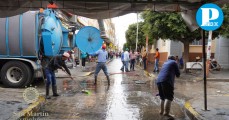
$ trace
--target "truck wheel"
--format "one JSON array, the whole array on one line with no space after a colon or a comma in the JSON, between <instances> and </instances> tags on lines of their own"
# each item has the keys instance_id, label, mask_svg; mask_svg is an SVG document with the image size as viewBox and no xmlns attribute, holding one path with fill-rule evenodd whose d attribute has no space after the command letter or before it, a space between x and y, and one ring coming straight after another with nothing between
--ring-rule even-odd
<instances>
[{"instance_id":1,"label":"truck wheel","mask_svg":"<svg viewBox=\"0 0 229 120\"><path fill-rule=\"evenodd\" d=\"M30 86L34 81L33 75L30 68L26 65L28 68L26 69L29 69L31 76L31 78L26 81L23 86Z\"/></svg>"},{"instance_id":2,"label":"truck wheel","mask_svg":"<svg viewBox=\"0 0 229 120\"><path fill-rule=\"evenodd\" d=\"M15 87L13 88L20 87L24 87L24 84L27 82L32 80L32 75L31 71L27 65L22 62L18 61L9 61L11 62L7 62L2 68L1 72L1 76L3 84L7 87Z\"/></svg>"}]
</instances>

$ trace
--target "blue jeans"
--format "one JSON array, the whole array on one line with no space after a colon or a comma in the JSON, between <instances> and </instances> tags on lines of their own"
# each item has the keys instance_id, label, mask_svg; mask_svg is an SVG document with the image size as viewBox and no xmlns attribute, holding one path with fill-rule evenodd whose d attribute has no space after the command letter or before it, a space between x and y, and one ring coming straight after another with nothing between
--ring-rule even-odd
<instances>
[{"instance_id":1,"label":"blue jeans","mask_svg":"<svg viewBox=\"0 0 229 120\"><path fill-rule=\"evenodd\" d=\"M124 61L122 61L122 65L121 70L124 70L124 65L125 65Z\"/></svg>"},{"instance_id":2,"label":"blue jeans","mask_svg":"<svg viewBox=\"0 0 229 120\"><path fill-rule=\"evenodd\" d=\"M157 71L159 70L158 66L159 62L159 59L155 59L155 61L154 70Z\"/></svg>"},{"instance_id":3,"label":"blue jeans","mask_svg":"<svg viewBox=\"0 0 229 120\"><path fill-rule=\"evenodd\" d=\"M50 86L51 83L53 87L54 86L56 85L56 80L54 71L50 70L46 68L45 70L45 74L47 79L46 84L48 86Z\"/></svg>"},{"instance_id":4,"label":"blue jeans","mask_svg":"<svg viewBox=\"0 0 229 120\"><path fill-rule=\"evenodd\" d=\"M125 71L129 71L128 68L129 61L124 61L124 65Z\"/></svg>"},{"instance_id":5,"label":"blue jeans","mask_svg":"<svg viewBox=\"0 0 229 120\"><path fill-rule=\"evenodd\" d=\"M104 62L98 62L96 68L94 76L97 77L99 72L100 72L101 68L102 69L105 75L108 76L108 69L107 71L106 63Z\"/></svg>"},{"instance_id":6,"label":"blue jeans","mask_svg":"<svg viewBox=\"0 0 229 120\"><path fill-rule=\"evenodd\" d=\"M133 69L134 71L135 59L132 59L131 62L130 66L130 70Z\"/></svg>"},{"instance_id":7,"label":"blue jeans","mask_svg":"<svg viewBox=\"0 0 229 120\"><path fill-rule=\"evenodd\" d=\"M146 69L146 59L143 59L144 69L145 71Z\"/></svg>"}]
</instances>

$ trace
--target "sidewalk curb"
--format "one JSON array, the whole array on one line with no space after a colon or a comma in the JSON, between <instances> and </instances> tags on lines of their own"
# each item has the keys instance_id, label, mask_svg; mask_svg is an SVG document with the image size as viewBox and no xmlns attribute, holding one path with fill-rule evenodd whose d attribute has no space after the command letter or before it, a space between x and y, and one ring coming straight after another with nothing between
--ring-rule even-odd
<instances>
[{"instance_id":1,"label":"sidewalk curb","mask_svg":"<svg viewBox=\"0 0 229 120\"><path fill-rule=\"evenodd\" d=\"M33 114L40 110L43 105L45 102L45 98L42 96L40 96L37 101L28 106L26 109L24 109L18 113L16 115L17 118L15 118L20 120L21 119L30 118L28 117L33 117Z\"/></svg>"},{"instance_id":2,"label":"sidewalk curb","mask_svg":"<svg viewBox=\"0 0 229 120\"><path fill-rule=\"evenodd\" d=\"M201 115L196 111L195 110L191 105L192 104L188 101L186 101L184 105L185 109L185 113L186 112L188 117L192 120L203 120L203 116L202 118Z\"/></svg>"},{"instance_id":3,"label":"sidewalk curb","mask_svg":"<svg viewBox=\"0 0 229 120\"><path fill-rule=\"evenodd\" d=\"M207 78L207 81L216 82L229 82L229 79L227 78Z\"/></svg>"}]
</instances>

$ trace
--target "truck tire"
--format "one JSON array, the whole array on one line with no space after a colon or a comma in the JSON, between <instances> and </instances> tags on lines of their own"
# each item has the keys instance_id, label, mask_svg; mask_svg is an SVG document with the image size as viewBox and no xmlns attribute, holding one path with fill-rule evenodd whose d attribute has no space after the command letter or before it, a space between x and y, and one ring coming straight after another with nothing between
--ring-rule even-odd
<instances>
[{"instance_id":1,"label":"truck tire","mask_svg":"<svg viewBox=\"0 0 229 120\"><path fill-rule=\"evenodd\" d=\"M7 62L2 68L1 73L1 78L2 78L1 80L5 87L11 87L15 88L24 87L25 85L25 83L30 83L27 81L31 81L32 79L32 73L30 69L25 63L18 61L9 61L11 62Z\"/></svg>"},{"instance_id":2,"label":"truck tire","mask_svg":"<svg viewBox=\"0 0 229 120\"><path fill-rule=\"evenodd\" d=\"M34 80L32 72L29 73L31 73L32 77L31 75L31 79L29 79L25 82L23 86L28 86L33 85L31 84L35 81ZM32 70L26 65L28 67L29 71L30 71Z\"/></svg>"}]
</instances>

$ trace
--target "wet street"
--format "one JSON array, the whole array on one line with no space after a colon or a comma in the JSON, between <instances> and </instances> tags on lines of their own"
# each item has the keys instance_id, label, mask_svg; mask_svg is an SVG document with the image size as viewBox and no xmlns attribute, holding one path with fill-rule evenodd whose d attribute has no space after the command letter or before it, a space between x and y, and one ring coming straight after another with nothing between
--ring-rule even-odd
<instances>
[{"instance_id":1,"label":"wet street","mask_svg":"<svg viewBox=\"0 0 229 120\"><path fill-rule=\"evenodd\" d=\"M101 70L98 78L98 82L96 86L93 85L94 79L93 75L85 77L79 77L74 79L73 81L68 78L64 78L58 79L59 84L58 85L59 90L58 90L61 95L60 97L51 99L46 101L45 106L42 107L41 112L48 113L48 115L42 118L49 119L62 119L97 120L163 120L164 118L159 115L159 97L155 95L157 94L157 89L155 85L152 77L148 77L142 69L138 67L134 71L128 72L120 72L121 64L122 66L120 59L115 59L108 64L108 69L110 74L111 84L110 86L107 85L107 81L105 75ZM171 113L175 116L176 120L183 120L188 119L184 112L183 105L178 103L182 103L182 100L178 99L174 100L177 101L172 103L172 108Z\"/></svg>"},{"instance_id":2,"label":"wet street","mask_svg":"<svg viewBox=\"0 0 229 120\"><path fill-rule=\"evenodd\" d=\"M158 92L155 83L156 74L149 75L139 67L136 67L135 71L127 72L120 72L121 64L122 66L120 59L114 59L107 65L110 74L111 84L110 86L107 85L107 81L104 74L101 70L100 72L97 85L93 85L94 80L94 76L89 74L89 72L83 72L79 67L70 70L74 77L74 80L68 79L66 74L60 70L56 75L57 77L58 93L62 96L56 97L58 98L53 97L49 100L46 100L42 105L40 111L35 112L43 115L34 115L31 119L62 120L62 119L69 120L164 120L164 118L159 115L159 97L157 96ZM186 110L185 105L187 101L198 101L193 105L194 109L199 110L204 107L203 92L203 82L200 77L194 77L194 75L182 73L180 78L176 78L175 85L174 98L171 109L171 114L175 115L176 120L189 120L185 111ZM1 107L0 116L0 120L13 120L11 117L23 110L29 108L30 104L26 103L23 97L26 88L6 88L0 83L0 109ZM214 111L213 107L220 105L224 106L221 108L216 107L216 110L222 110L209 115L201 114L210 118L214 114L214 116L223 116L221 117L229 116L228 114L221 111L228 111L226 106L227 104L229 94L228 89L229 82L212 82L207 83L207 92L209 100L209 108ZM40 80L32 84L38 91L41 96L45 96L44 82ZM94 68L95 63L85 64ZM216 102L214 97L219 98L221 102Z\"/></svg>"}]
</instances>

